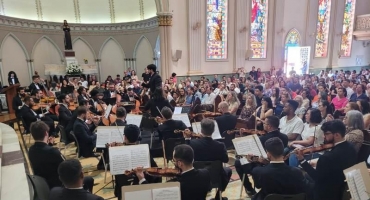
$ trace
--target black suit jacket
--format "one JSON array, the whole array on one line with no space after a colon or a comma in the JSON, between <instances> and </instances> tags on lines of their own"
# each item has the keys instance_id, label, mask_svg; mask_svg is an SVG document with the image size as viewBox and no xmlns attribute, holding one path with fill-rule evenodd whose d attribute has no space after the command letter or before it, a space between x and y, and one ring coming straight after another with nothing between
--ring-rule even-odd
<instances>
[{"instance_id":1,"label":"black suit jacket","mask_svg":"<svg viewBox=\"0 0 370 200\"><path fill-rule=\"evenodd\" d=\"M104 101L107 105L111 104L109 105L115 105L116 103L117 98L115 97L116 98L111 98L111 95L110 90L105 90L103 94L104 94Z\"/></svg>"},{"instance_id":2,"label":"black suit jacket","mask_svg":"<svg viewBox=\"0 0 370 200\"><path fill-rule=\"evenodd\" d=\"M193 149L194 153L194 161L220 161L226 164L229 160L229 158L224 144L220 142L216 141L209 137L203 137L203 138L192 140L186 140L186 143L190 145Z\"/></svg>"},{"instance_id":3,"label":"black suit jacket","mask_svg":"<svg viewBox=\"0 0 370 200\"><path fill-rule=\"evenodd\" d=\"M59 124L63 126L63 127L67 127L68 123L72 120L72 112L62 104L61 104L58 110L59 112Z\"/></svg>"},{"instance_id":4,"label":"black suit jacket","mask_svg":"<svg viewBox=\"0 0 370 200\"><path fill-rule=\"evenodd\" d=\"M236 129L235 128L237 121L237 117L228 113L226 113L221 116L215 118L216 121L218 125L219 130L223 137L225 138L224 142L227 148L232 147L233 147L232 139L236 138L235 137L235 134L229 134L225 133L224 135L224 131Z\"/></svg>"},{"instance_id":5,"label":"black suit jacket","mask_svg":"<svg viewBox=\"0 0 370 200\"><path fill-rule=\"evenodd\" d=\"M316 166L316 170L309 164L305 162L301 165L304 170L308 173L310 177L314 179L315 183L314 190L314 200L336 200L341 199L345 188L346 183L344 182L345 178L343 170L348 168L356 164L357 153L352 145L346 141L338 144L330 151L325 152L319 159Z\"/></svg>"},{"instance_id":6,"label":"black suit jacket","mask_svg":"<svg viewBox=\"0 0 370 200\"><path fill-rule=\"evenodd\" d=\"M90 193L87 191L83 189L68 189L60 187L57 187L52 189L49 196L49 200L92 200L103 200L105 199L101 197Z\"/></svg>"},{"instance_id":7,"label":"black suit jacket","mask_svg":"<svg viewBox=\"0 0 370 200\"><path fill-rule=\"evenodd\" d=\"M76 118L78 119L74 122L73 131L79 143L80 147L80 152L83 157L86 157L90 155L96 144L97 135L91 132L93 131L89 130L95 128L95 126L91 127L88 127L88 126L85 122L80 119Z\"/></svg>"},{"instance_id":8,"label":"black suit jacket","mask_svg":"<svg viewBox=\"0 0 370 200\"><path fill-rule=\"evenodd\" d=\"M21 109L23 108L19 109L18 107L23 105L23 103L20 96L18 95L14 97L13 96L12 105L13 110L15 110L15 115L16 113L17 118L21 117Z\"/></svg>"},{"instance_id":9,"label":"black suit jacket","mask_svg":"<svg viewBox=\"0 0 370 200\"><path fill-rule=\"evenodd\" d=\"M118 119L109 126L126 126L127 125L127 121L123 121L119 119Z\"/></svg>"},{"instance_id":10,"label":"black suit jacket","mask_svg":"<svg viewBox=\"0 0 370 200\"><path fill-rule=\"evenodd\" d=\"M164 106L169 107L173 112L174 110L174 108L170 105L169 101L165 99L161 100L157 101L159 100L150 99L146 105L145 104L144 110L150 110L151 116L154 117L161 117L161 115L158 110L159 109L160 111ZM158 109L157 108L158 106Z\"/></svg>"},{"instance_id":11,"label":"black suit jacket","mask_svg":"<svg viewBox=\"0 0 370 200\"><path fill-rule=\"evenodd\" d=\"M159 125L158 127L158 131L161 136L162 136L163 140L165 140L171 138L183 138L183 134L180 133L176 134L175 135L174 130L183 130L187 129L187 127L184 123L183 121L177 120L171 120L173 119L165 121L162 125Z\"/></svg>"},{"instance_id":12,"label":"black suit jacket","mask_svg":"<svg viewBox=\"0 0 370 200\"><path fill-rule=\"evenodd\" d=\"M64 157L63 156L58 149L47 145L46 143L40 142L35 142L35 144L30 147L29 152L29 159L35 175L45 178L45 179L49 186L49 188L57 187L61 187L63 183L59 180L58 169L59 164L64 161Z\"/></svg>"},{"instance_id":13,"label":"black suit jacket","mask_svg":"<svg viewBox=\"0 0 370 200\"><path fill-rule=\"evenodd\" d=\"M253 178L255 187L262 189L252 198L258 200L263 200L267 195L272 194L283 194L287 195L291 194L291 195L295 194L304 193L306 188L306 184L305 179L302 172L297 168L292 167L288 166L284 163L272 163L274 164L269 164L263 167L255 167L251 173Z\"/></svg>"},{"instance_id":14,"label":"black suit jacket","mask_svg":"<svg viewBox=\"0 0 370 200\"><path fill-rule=\"evenodd\" d=\"M22 115L28 130L30 127L31 123L37 121L37 119L40 119L39 115L35 115L32 109L26 105L21 108L21 111ZM29 132L29 130L26 131Z\"/></svg>"},{"instance_id":15,"label":"black suit jacket","mask_svg":"<svg viewBox=\"0 0 370 200\"><path fill-rule=\"evenodd\" d=\"M154 73L150 78L150 79L148 84L144 83L142 83L142 86L148 88L149 88L152 93L156 90L155 89L159 87L160 89L162 86L162 80L160 76L156 73Z\"/></svg>"},{"instance_id":16,"label":"black suit jacket","mask_svg":"<svg viewBox=\"0 0 370 200\"><path fill-rule=\"evenodd\" d=\"M19 84L19 82L18 78L14 77L14 82L16 83L13 84L12 80L9 76L8 81L9 85Z\"/></svg>"},{"instance_id":17,"label":"black suit jacket","mask_svg":"<svg viewBox=\"0 0 370 200\"><path fill-rule=\"evenodd\" d=\"M275 131L270 132L263 135L259 137L260 140L264 148L265 148L265 142L269 139L275 137L277 137L282 140L284 147L287 147L288 142L288 138L286 134L281 134L279 130L275 130Z\"/></svg>"},{"instance_id":18,"label":"black suit jacket","mask_svg":"<svg viewBox=\"0 0 370 200\"><path fill-rule=\"evenodd\" d=\"M36 91L37 90L38 90L36 86L37 85L41 91L43 88L41 84L38 84L33 82L33 84L32 82L29 86L29 90L32 96L33 95L34 95Z\"/></svg>"}]
</instances>

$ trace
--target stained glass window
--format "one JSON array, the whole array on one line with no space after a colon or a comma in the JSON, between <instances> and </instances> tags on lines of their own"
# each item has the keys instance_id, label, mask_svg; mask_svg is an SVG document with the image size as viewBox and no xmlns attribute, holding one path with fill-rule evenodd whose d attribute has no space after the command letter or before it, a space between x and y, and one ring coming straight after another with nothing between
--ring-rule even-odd
<instances>
[{"instance_id":1,"label":"stained glass window","mask_svg":"<svg viewBox=\"0 0 370 200\"><path fill-rule=\"evenodd\" d=\"M286 47L295 46L299 46L301 41L299 40L301 40L299 32L294 28L295 29L290 30L286 37L285 47L286 45Z\"/></svg>"},{"instance_id":2,"label":"stained glass window","mask_svg":"<svg viewBox=\"0 0 370 200\"><path fill-rule=\"evenodd\" d=\"M355 6L356 0L346 0L344 14L343 25L341 43L341 50L345 51L344 52L343 57L349 57L351 54L351 49L353 33L354 20Z\"/></svg>"},{"instance_id":3,"label":"stained glass window","mask_svg":"<svg viewBox=\"0 0 370 200\"><path fill-rule=\"evenodd\" d=\"M268 13L268 0L252 0L251 15L251 30L250 34L251 38L250 44L251 42L251 50L253 51L253 55L252 58L266 58L267 42L267 35Z\"/></svg>"},{"instance_id":4,"label":"stained glass window","mask_svg":"<svg viewBox=\"0 0 370 200\"><path fill-rule=\"evenodd\" d=\"M207 20L206 25L207 29L206 38L207 51L206 56L208 60L218 60L227 59L227 34L228 0L207 0Z\"/></svg>"},{"instance_id":5,"label":"stained glass window","mask_svg":"<svg viewBox=\"0 0 370 200\"><path fill-rule=\"evenodd\" d=\"M318 58L327 56L328 44L328 38L330 22L331 1L332 0L319 0L318 21L317 20L316 34L315 55L315 57L319 57Z\"/></svg>"}]
</instances>

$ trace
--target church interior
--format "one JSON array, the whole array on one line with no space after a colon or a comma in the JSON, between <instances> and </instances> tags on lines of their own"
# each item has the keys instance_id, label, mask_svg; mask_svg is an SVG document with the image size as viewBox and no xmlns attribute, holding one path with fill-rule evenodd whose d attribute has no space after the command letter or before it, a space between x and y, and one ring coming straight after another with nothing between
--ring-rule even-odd
<instances>
[{"instance_id":1,"label":"church interior","mask_svg":"<svg viewBox=\"0 0 370 200\"><path fill-rule=\"evenodd\" d=\"M294 96L301 95L312 76L312 87L316 95L321 94L319 79L324 79L330 103L337 108L332 101L340 87L348 79L355 85L351 93L356 93L356 85L363 88L363 94L369 96L370 88L370 0L67 0L0 0L0 98L1 104L0 125L0 199L6 200L49 199L62 199L63 194L51 195L54 191L38 173L32 160L53 160L43 157L32 158L32 147L41 141L32 134L37 127L27 121L23 107L30 107L35 122L42 121L50 127L47 143L67 161L76 159L81 163L83 177L93 177L94 185L88 192L101 198L88 197L87 199L126 200L146 200L145 191L153 190L152 199L181 199L174 188L181 188L181 198L187 200L183 184L157 186L171 179L163 175L160 183L145 185L140 180L135 184L127 184L117 190L119 180L114 169L112 151L108 156L111 163L106 164L106 146L98 147L96 140L103 140L99 134L90 131L89 137L94 137L94 152L85 157L80 154L85 142L80 140L75 127L80 118L91 123L86 126L99 131L100 126L109 126L119 117L120 105L125 108L123 119L127 125L134 122L140 129L139 143L149 149L150 158L161 168L171 168L182 166L171 152L170 159L165 159L165 143L158 131L164 122L158 122L158 118L168 120L165 107L148 107L156 90L163 90L167 102L173 107L170 118L175 119L176 108L182 108L179 113L186 113L184 122L199 123L199 130L185 126L204 135L203 120L208 118L214 120L220 115L228 113L242 119L244 104L248 107L249 91L253 91L257 105L250 114L260 115L265 108L264 97L258 102L257 90L269 97L268 91L289 88ZM236 134L222 135L230 129L221 128L219 122L217 130L221 134L219 143L225 143L227 161L222 164L231 171L226 188L208 190L204 199L264 199L271 200L279 198L263 198L257 194L265 190L255 187L250 189L243 184L246 178L254 185L255 179L250 172L241 177L235 164L239 159L234 139L243 135L237 124L231 129L238 129ZM61 107L65 106L70 110L65 125L70 125L73 139L61 124ZM303 122L309 109L320 110L321 96L315 109L313 96L301 117ZM256 117L255 123L261 122L262 130L270 117ZM229 101L235 94L239 99L235 111ZM187 142L186 134L179 125L171 131L184 133L183 144ZM157 121L148 131L143 119ZM161 77L160 87L152 85L153 76ZM273 98L280 98L271 94L273 116L278 106ZM319 199L314 187L312 197L300 198L296 196L292 199ZM354 197L351 191L352 199L370 199L369 193ZM113 128L105 140L107 144L113 142ZM199 106L204 113L196 113L196 100L199 92ZM96 101L108 104L98 112ZM97 122L87 117L90 113L99 118ZM223 101L227 103L228 111L222 112ZM370 190L370 177L363 185ZM151 117L147 117L144 110L151 110ZM134 198L129 192L141 191ZM69 97L74 100L74 107L68 102ZM58 165L53 172L58 178ZM162 196L154 193L161 188ZM222 142L233 135L232 141ZM300 86L294 87L296 77ZM198 160L194 147L194 161ZM69 199L82 199L71 195ZM360 73L357 78L348 78ZM170 188L164 196L166 186ZM266 147L267 155L272 155ZM90 110L95 106L97 112ZM365 113L362 109L366 127ZM16 96L21 104L17 105ZM344 112L341 119L348 115ZM127 142L130 136L124 136ZM257 124L252 129L257 131ZM297 100L290 95L289 99Z\"/></svg>"}]
</instances>

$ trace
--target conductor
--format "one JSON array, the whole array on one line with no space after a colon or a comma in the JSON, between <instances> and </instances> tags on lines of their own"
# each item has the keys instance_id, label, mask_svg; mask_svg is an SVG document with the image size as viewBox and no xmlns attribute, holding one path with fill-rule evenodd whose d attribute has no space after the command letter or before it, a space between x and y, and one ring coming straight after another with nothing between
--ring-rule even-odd
<instances>
[{"instance_id":1,"label":"conductor","mask_svg":"<svg viewBox=\"0 0 370 200\"><path fill-rule=\"evenodd\" d=\"M148 83L144 83L143 81L142 86L148 88L149 88L151 93L153 94L156 88L162 88L162 80L160 76L156 72L156 65L152 64L148 65L147 68L148 72L149 70L150 78Z\"/></svg>"}]
</instances>

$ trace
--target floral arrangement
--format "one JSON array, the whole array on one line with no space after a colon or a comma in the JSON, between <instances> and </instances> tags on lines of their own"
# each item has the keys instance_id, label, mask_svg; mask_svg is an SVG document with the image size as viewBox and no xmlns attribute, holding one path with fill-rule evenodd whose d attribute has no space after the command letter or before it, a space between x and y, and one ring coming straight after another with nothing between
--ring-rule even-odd
<instances>
[{"instance_id":1,"label":"floral arrangement","mask_svg":"<svg viewBox=\"0 0 370 200\"><path fill-rule=\"evenodd\" d=\"M78 75L82 74L82 70L83 71L80 67L80 66L74 63L72 63L68 65L66 69L67 74L70 75Z\"/></svg>"}]
</instances>

